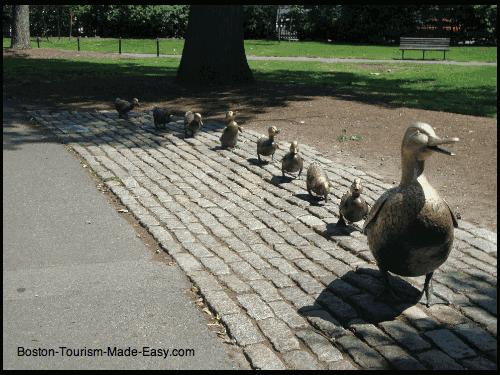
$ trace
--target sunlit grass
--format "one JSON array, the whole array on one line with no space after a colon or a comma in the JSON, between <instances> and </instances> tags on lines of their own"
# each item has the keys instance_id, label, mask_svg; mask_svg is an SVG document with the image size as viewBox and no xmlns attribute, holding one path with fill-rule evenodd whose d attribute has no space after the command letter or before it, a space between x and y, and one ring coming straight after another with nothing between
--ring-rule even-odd
<instances>
[{"instance_id":1,"label":"sunlit grass","mask_svg":"<svg viewBox=\"0 0 500 375\"><path fill-rule=\"evenodd\" d=\"M295 57L300 56L313 58L318 57L328 58L389 60L402 59L402 54L399 48L399 44L392 46L353 45L318 42L281 41L247 40L245 44L245 54L250 55L262 56ZM466 46L452 47L446 53L446 60L461 62L497 62L497 47ZM119 39L80 38L80 51L86 51L119 53ZM122 53L138 53L157 54L157 45L155 39L122 39ZM67 39L50 38L50 42L40 37L40 47L73 50L78 50L77 38ZM160 40L160 54L182 54L185 40ZM406 50L405 55L405 60L422 60L422 50ZM443 51L425 51L425 60L443 60ZM10 47L11 43L10 38L3 38L3 48ZM38 48L36 39L31 40L32 48Z\"/></svg>"}]
</instances>

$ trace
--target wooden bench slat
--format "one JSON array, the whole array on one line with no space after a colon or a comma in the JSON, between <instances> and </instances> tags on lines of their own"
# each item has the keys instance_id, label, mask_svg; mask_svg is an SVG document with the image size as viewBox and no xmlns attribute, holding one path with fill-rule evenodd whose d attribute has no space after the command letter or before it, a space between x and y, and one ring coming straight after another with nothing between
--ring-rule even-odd
<instances>
[{"instance_id":1,"label":"wooden bench slat","mask_svg":"<svg viewBox=\"0 0 500 375\"><path fill-rule=\"evenodd\" d=\"M423 58L425 58L425 50L436 51L444 51L444 59L445 57L445 52L450 50L450 38L427 38L405 37L400 37L400 50L402 50L404 60L404 50L423 50Z\"/></svg>"}]
</instances>

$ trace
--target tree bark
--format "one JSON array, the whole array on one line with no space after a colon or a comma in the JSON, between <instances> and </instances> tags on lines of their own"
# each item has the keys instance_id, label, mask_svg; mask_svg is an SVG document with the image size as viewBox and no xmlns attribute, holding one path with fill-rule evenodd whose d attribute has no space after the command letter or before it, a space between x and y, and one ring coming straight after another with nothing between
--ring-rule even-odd
<instances>
[{"instance_id":1,"label":"tree bark","mask_svg":"<svg viewBox=\"0 0 500 375\"><path fill-rule=\"evenodd\" d=\"M220 85L236 83L252 83L254 79L246 58L244 47L243 20L243 5L191 5L184 48L180 64L175 81L177 83L193 83L203 85Z\"/></svg>"},{"instance_id":2,"label":"tree bark","mask_svg":"<svg viewBox=\"0 0 500 375\"><path fill-rule=\"evenodd\" d=\"M29 5L14 5L13 18L12 27L12 31L11 48L16 49L22 50L27 49L31 49L30 35L29 24Z\"/></svg>"}]
</instances>

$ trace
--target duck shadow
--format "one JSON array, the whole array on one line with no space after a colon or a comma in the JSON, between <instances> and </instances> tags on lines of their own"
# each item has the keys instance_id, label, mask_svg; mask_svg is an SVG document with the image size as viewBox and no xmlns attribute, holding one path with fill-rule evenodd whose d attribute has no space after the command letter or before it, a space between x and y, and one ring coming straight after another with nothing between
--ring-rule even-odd
<instances>
[{"instance_id":1,"label":"duck shadow","mask_svg":"<svg viewBox=\"0 0 500 375\"><path fill-rule=\"evenodd\" d=\"M376 268L361 267L354 271L349 271L341 277L331 281L315 300L312 305L304 306L298 309L299 314L305 317L312 317L328 321L333 329L341 330L347 327L352 320L360 318L367 322L374 324L386 321L392 321L400 315L407 309L418 304L416 300L420 292L417 288L398 276L389 275L389 279L393 289L403 296L403 300L392 301L382 298L374 300L375 296L384 290L380 271ZM436 298L433 303L437 303Z\"/></svg>"},{"instance_id":2,"label":"duck shadow","mask_svg":"<svg viewBox=\"0 0 500 375\"><path fill-rule=\"evenodd\" d=\"M338 221L337 219L337 223L327 223L326 228L325 234L328 236L349 236L354 232L359 232L363 233L363 230L354 226L347 224L345 225L347 226L338 226Z\"/></svg>"},{"instance_id":3,"label":"duck shadow","mask_svg":"<svg viewBox=\"0 0 500 375\"><path fill-rule=\"evenodd\" d=\"M266 160L262 160L262 162L259 162L258 158L248 158L247 160L250 165L263 166L267 165L272 164L272 163Z\"/></svg>"}]
</instances>

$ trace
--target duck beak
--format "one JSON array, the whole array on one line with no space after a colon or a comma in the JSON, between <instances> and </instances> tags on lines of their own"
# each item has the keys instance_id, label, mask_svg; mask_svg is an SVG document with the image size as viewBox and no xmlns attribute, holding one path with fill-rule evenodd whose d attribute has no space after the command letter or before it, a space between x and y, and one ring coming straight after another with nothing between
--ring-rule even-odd
<instances>
[{"instance_id":1,"label":"duck beak","mask_svg":"<svg viewBox=\"0 0 500 375\"><path fill-rule=\"evenodd\" d=\"M438 145L455 143L459 141L459 138L444 139L437 137L432 137L434 138L429 138L428 144L428 148L432 150L433 151L439 152L447 155L454 156L455 156L455 154L447 150L437 147Z\"/></svg>"}]
</instances>

